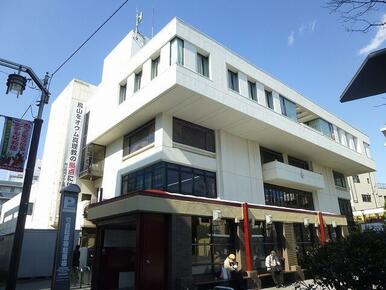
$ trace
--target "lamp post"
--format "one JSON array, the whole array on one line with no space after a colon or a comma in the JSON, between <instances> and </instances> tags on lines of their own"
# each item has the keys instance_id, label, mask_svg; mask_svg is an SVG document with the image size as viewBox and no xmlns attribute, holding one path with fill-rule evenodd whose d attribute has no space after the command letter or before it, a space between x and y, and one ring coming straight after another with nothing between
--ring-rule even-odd
<instances>
[{"instance_id":1,"label":"lamp post","mask_svg":"<svg viewBox=\"0 0 386 290\"><path fill-rule=\"evenodd\" d=\"M0 58L0 66L4 66L18 71L18 73L9 75L7 83L7 93L12 92L21 95L25 88L26 82L26 78L19 74L22 72L28 74L41 91L41 97L38 103L38 112L37 116L34 120L34 124L31 142L28 156L20 202L19 209L10 260L10 264L8 270L6 290L12 290L16 289L16 284L21 254L24 232L30 194L37 154L42 124L43 123L42 116L44 105L48 103L49 97L48 84L49 76L47 72L43 80L39 79L32 69L26 66L3 59Z\"/></svg>"}]
</instances>

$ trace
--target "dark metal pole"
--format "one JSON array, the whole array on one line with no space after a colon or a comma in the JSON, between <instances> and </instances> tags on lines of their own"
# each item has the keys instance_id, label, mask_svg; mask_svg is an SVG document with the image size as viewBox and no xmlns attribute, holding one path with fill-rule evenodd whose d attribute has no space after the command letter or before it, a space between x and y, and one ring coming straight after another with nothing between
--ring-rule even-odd
<instances>
[{"instance_id":1,"label":"dark metal pole","mask_svg":"<svg viewBox=\"0 0 386 290\"><path fill-rule=\"evenodd\" d=\"M16 290L16 285L21 254L26 218L28 210L28 206L34 171L42 126L43 121L42 118L43 109L47 98L45 91L43 91L39 105L38 115L34 120L34 124L31 142L25 174L19 209L11 254L10 259L10 263L8 271L6 290ZM49 78L47 73L44 80L44 87L47 88Z\"/></svg>"}]
</instances>

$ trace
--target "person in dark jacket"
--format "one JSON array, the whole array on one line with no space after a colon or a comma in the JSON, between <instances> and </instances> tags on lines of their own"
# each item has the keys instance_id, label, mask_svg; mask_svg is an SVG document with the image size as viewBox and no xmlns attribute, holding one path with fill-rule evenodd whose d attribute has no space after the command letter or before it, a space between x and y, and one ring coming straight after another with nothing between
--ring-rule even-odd
<instances>
[{"instance_id":1,"label":"person in dark jacket","mask_svg":"<svg viewBox=\"0 0 386 290\"><path fill-rule=\"evenodd\" d=\"M73 268L78 267L79 267L80 251L80 246L78 245L77 244L73 252L72 261L72 266Z\"/></svg>"}]
</instances>

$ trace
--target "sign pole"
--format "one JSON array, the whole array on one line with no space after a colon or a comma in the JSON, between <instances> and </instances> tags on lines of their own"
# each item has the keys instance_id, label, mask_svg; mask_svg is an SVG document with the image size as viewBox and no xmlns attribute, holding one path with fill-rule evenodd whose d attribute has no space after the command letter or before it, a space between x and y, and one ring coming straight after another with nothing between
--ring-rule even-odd
<instances>
[{"instance_id":1,"label":"sign pole","mask_svg":"<svg viewBox=\"0 0 386 290\"><path fill-rule=\"evenodd\" d=\"M78 195L81 191L79 186L75 184L70 184L59 191L62 192L59 213L59 219L56 242L55 255L51 285L51 289L56 290L65 290L70 289L70 274L72 262L72 257L74 245L75 225L78 199Z\"/></svg>"}]
</instances>

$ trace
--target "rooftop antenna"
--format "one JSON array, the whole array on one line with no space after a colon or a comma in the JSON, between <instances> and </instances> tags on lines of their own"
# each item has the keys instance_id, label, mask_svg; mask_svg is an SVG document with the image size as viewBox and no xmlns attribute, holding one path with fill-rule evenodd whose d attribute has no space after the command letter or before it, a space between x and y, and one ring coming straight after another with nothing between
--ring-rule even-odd
<instances>
[{"instance_id":1,"label":"rooftop antenna","mask_svg":"<svg viewBox=\"0 0 386 290\"><path fill-rule=\"evenodd\" d=\"M139 32L139 26L142 22L143 18L143 12L140 12L136 11L136 17L135 32L137 35Z\"/></svg>"}]
</instances>

